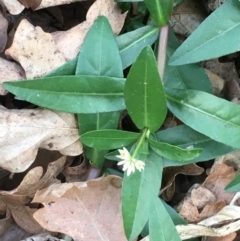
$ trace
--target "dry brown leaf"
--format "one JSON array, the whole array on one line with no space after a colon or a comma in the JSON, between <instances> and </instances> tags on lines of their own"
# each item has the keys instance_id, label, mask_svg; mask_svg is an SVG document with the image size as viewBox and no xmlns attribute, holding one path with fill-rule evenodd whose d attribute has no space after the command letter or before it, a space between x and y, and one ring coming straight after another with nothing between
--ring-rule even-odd
<instances>
[{"instance_id":1,"label":"dry brown leaf","mask_svg":"<svg viewBox=\"0 0 240 241\"><path fill-rule=\"evenodd\" d=\"M10 48L5 51L5 54L11 56L15 60L20 63L24 70L28 79L31 79L43 76L52 70L58 67L66 62L64 57L58 50L51 34L45 32L39 27L35 27L26 20L24 18L20 23L16 31L13 42Z\"/></svg>"},{"instance_id":2,"label":"dry brown leaf","mask_svg":"<svg viewBox=\"0 0 240 241\"><path fill-rule=\"evenodd\" d=\"M3 52L3 51L5 48L7 41L8 36L7 38L7 36L8 22L1 12L0 13L0 53Z\"/></svg>"},{"instance_id":3,"label":"dry brown leaf","mask_svg":"<svg viewBox=\"0 0 240 241\"><path fill-rule=\"evenodd\" d=\"M161 190L163 199L167 201L171 200L171 199L173 196L175 189L175 179L178 174L191 175L199 175L203 173L204 169L200 167L195 164L188 164L188 165L173 167L168 167L164 168L163 175L162 185L162 189Z\"/></svg>"},{"instance_id":4,"label":"dry brown leaf","mask_svg":"<svg viewBox=\"0 0 240 241\"><path fill-rule=\"evenodd\" d=\"M7 92L3 87L2 83L5 81L15 81L19 80L24 79L26 78L25 73L21 66L16 63L6 60L0 57L0 95L4 95L8 93Z\"/></svg>"},{"instance_id":5,"label":"dry brown leaf","mask_svg":"<svg viewBox=\"0 0 240 241\"><path fill-rule=\"evenodd\" d=\"M19 14L24 10L24 6L17 0L1 0L2 4L3 2L4 4L10 13L10 14L14 15L18 15Z\"/></svg>"},{"instance_id":6,"label":"dry brown leaf","mask_svg":"<svg viewBox=\"0 0 240 241\"><path fill-rule=\"evenodd\" d=\"M215 10L219 7L225 2L227 1L225 0L203 0L204 5L207 11L210 12L214 11Z\"/></svg>"},{"instance_id":7,"label":"dry brown leaf","mask_svg":"<svg viewBox=\"0 0 240 241\"><path fill-rule=\"evenodd\" d=\"M64 56L68 60L72 59L77 56L84 39L89 29L98 16L103 15L107 17L115 35L118 35L121 30L124 23L127 12L123 14L118 6L117 2L110 0L96 0L93 4L88 11L86 18L86 21L74 27L67 31L63 32L64 31L52 33L54 39L57 45L58 49Z\"/></svg>"},{"instance_id":8,"label":"dry brown leaf","mask_svg":"<svg viewBox=\"0 0 240 241\"><path fill-rule=\"evenodd\" d=\"M1 120L0 123L0 151L1 155L0 166L12 172L22 172L28 168L33 162L37 154L38 148L42 148L50 150L59 150L63 155L75 156L82 153L82 146L79 141L79 137L77 125L74 115L42 109L26 110L8 110L2 107L0 109Z\"/></svg>"},{"instance_id":9,"label":"dry brown leaf","mask_svg":"<svg viewBox=\"0 0 240 241\"><path fill-rule=\"evenodd\" d=\"M236 67L234 63L234 62L221 63L217 60L219 59L213 59L211 60L206 61L203 63L203 67L209 70L213 73L217 75L221 78L226 82L233 79L237 79L239 78L237 72Z\"/></svg>"},{"instance_id":10,"label":"dry brown leaf","mask_svg":"<svg viewBox=\"0 0 240 241\"><path fill-rule=\"evenodd\" d=\"M211 72L210 70L206 69L205 70L205 71L207 74L212 86L214 96L215 95L219 95L220 93L223 89L225 83L224 79L223 79L217 75Z\"/></svg>"},{"instance_id":11,"label":"dry brown leaf","mask_svg":"<svg viewBox=\"0 0 240 241\"><path fill-rule=\"evenodd\" d=\"M227 184L235 177L236 173L234 169L234 168L228 166L223 163L220 163L220 164L216 166L214 172L211 173L206 179L202 185L202 186L206 188L210 191L215 195L217 201L220 200L224 200L229 204L235 194L236 193L230 192L232 193L227 192L224 190Z\"/></svg>"},{"instance_id":12,"label":"dry brown leaf","mask_svg":"<svg viewBox=\"0 0 240 241\"><path fill-rule=\"evenodd\" d=\"M18 0L19 2L27 8L30 8L34 10L41 4L42 0Z\"/></svg>"},{"instance_id":13,"label":"dry brown leaf","mask_svg":"<svg viewBox=\"0 0 240 241\"><path fill-rule=\"evenodd\" d=\"M76 2L87 1L85 0L42 0L40 5L38 6L36 10L37 10L50 7L55 6L66 4L68 4Z\"/></svg>"},{"instance_id":14,"label":"dry brown leaf","mask_svg":"<svg viewBox=\"0 0 240 241\"><path fill-rule=\"evenodd\" d=\"M52 236L48 233L44 233L46 232L39 234L38 234L27 238L23 240L20 241L65 241L65 240L57 238Z\"/></svg>"},{"instance_id":15,"label":"dry brown leaf","mask_svg":"<svg viewBox=\"0 0 240 241\"><path fill-rule=\"evenodd\" d=\"M234 240L237 234L236 233L235 231L234 233L232 233L226 236L222 237L208 237L205 239L203 240L206 241L230 241Z\"/></svg>"},{"instance_id":16,"label":"dry brown leaf","mask_svg":"<svg viewBox=\"0 0 240 241\"><path fill-rule=\"evenodd\" d=\"M170 21L171 27L173 28L174 32L185 36L189 36L201 23L204 19L205 19L206 15L203 9L199 0L185 0L173 10Z\"/></svg>"},{"instance_id":17,"label":"dry brown leaf","mask_svg":"<svg viewBox=\"0 0 240 241\"><path fill-rule=\"evenodd\" d=\"M34 198L33 202L40 202L45 206L34 214L34 218L47 230L65 233L77 240L85 241L97 241L101 240L108 241L122 241L126 240L123 227L121 212L121 191L122 179L116 176L109 176L91 180L87 182L77 183L73 183L55 184L48 188L37 192Z\"/></svg>"},{"instance_id":18,"label":"dry brown leaf","mask_svg":"<svg viewBox=\"0 0 240 241\"><path fill-rule=\"evenodd\" d=\"M74 166L68 166L64 168L63 173L66 179L66 182L70 182L85 181L87 180L87 178L89 163L85 157L84 159L80 165Z\"/></svg>"},{"instance_id":19,"label":"dry brown leaf","mask_svg":"<svg viewBox=\"0 0 240 241\"><path fill-rule=\"evenodd\" d=\"M25 195L31 197L33 197L37 190L48 187L54 183L60 183L60 180L56 179L56 177L63 169L66 159L66 157L64 156L53 162L49 163L48 168L45 174L42 176L43 172L43 168L41 167L36 167L30 170L26 175L18 187L13 191L11 192L17 195Z\"/></svg>"},{"instance_id":20,"label":"dry brown leaf","mask_svg":"<svg viewBox=\"0 0 240 241\"><path fill-rule=\"evenodd\" d=\"M217 237L223 237L232 233L240 229L240 207L232 205L228 205L230 206L225 206L222 210L215 215L214 216L202 221L197 224L179 225L175 226L182 240L198 237L204 236ZM142 241L149 241L149 237L148 236L141 240ZM218 225L218 228L213 228L209 226L214 225Z\"/></svg>"}]
</instances>

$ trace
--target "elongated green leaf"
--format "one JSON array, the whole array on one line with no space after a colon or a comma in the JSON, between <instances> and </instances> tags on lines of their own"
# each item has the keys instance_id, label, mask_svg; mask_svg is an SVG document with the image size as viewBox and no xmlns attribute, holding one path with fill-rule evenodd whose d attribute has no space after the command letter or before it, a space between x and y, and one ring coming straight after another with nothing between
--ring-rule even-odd
<instances>
[{"instance_id":1,"label":"elongated green leaf","mask_svg":"<svg viewBox=\"0 0 240 241\"><path fill-rule=\"evenodd\" d=\"M158 154L163 157L174 161L178 161L182 162L190 160L200 155L202 151L202 149L183 149L176 146L171 145L167 143L159 142L149 139L148 140L148 141L152 149Z\"/></svg>"},{"instance_id":2,"label":"elongated green leaf","mask_svg":"<svg viewBox=\"0 0 240 241\"><path fill-rule=\"evenodd\" d=\"M94 23L84 40L84 43L82 44L80 53L78 59L76 70L76 75L85 75L106 76L123 77L122 64L117 43L114 35L108 21L104 16L100 16ZM103 129L115 129L117 128L120 115L120 112L110 112L90 114L78 114L78 121L80 133L83 134L89 131ZM93 148L85 146L84 150L85 152L85 156L90 160L92 165L97 168L101 169L105 159L104 156L107 154L108 150L100 150Z\"/></svg>"},{"instance_id":3,"label":"elongated green leaf","mask_svg":"<svg viewBox=\"0 0 240 241\"><path fill-rule=\"evenodd\" d=\"M108 76L119 77L119 78L123 77L122 64L116 39L115 38L110 25L106 17L104 16L99 16L92 26L85 39L79 55L76 71L76 75L85 75Z\"/></svg>"},{"instance_id":4,"label":"elongated green leaf","mask_svg":"<svg viewBox=\"0 0 240 241\"><path fill-rule=\"evenodd\" d=\"M157 196L153 198L152 197L151 214L150 212L149 223L149 236L151 241L159 241L157 240L166 241L181 241L180 237L171 218L158 197Z\"/></svg>"},{"instance_id":5,"label":"elongated green leaf","mask_svg":"<svg viewBox=\"0 0 240 241\"><path fill-rule=\"evenodd\" d=\"M209 79L205 71L202 67L197 64L188 64L190 65L178 66L174 66L166 65L164 76L164 86L169 88L186 89L190 89L201 90L210 93L212 93L212 87ZM175 36L173 31L171 29L169 36L168 50L167 52L168 60L176 49L180 46L180 43Z\"/></svg>"},{"instance_id":6,"label":"elongated green leaf","mask_svg":"<svg viewBox=\"0 0 240 241\"><path fill-rule=\"evenodd\" d=\"M237 176L235 176L233 180L225 187L225 190L229 192L239 192L240 190L240 174L237 174Z\"/></svg>"},{"instance_id":7,"label":"elongated green leaf","mask_svg":"<svg viewBox=\"0 0 240 241\"><path fill-rule=\"evenodd\" d=\"M170 65L179 65L188 64L222 56L231 53L239 51L240 47L240 2L235 0L228 0L211 14L194 32L176 51L173 55L170 60ZM226 20L228 21L223 21L223 15Z\"/></svg>"},{"instance_id":8,"label":"elongated green leaf","mask_svg":"<svg viewBox=\"0 0 240 241\"><path fill-rule=\"evenodd\" d=\"M162 172L161 165L161 158L150 158L142 154L136 157L136 158L146 162L145 168L142 172L136 171L129 176L125 175L123 180L122 195L122 209L124 226L126 235L128 240L132 240L138 236L142 230L147 221L149 217L150 208L151 202L151 197L158 195L159 190L159 186L161 179L159 182L159 172Z\"/></svg>"},{"instance_id":9,"label":"elongated green leaf","mask_svg":"<svg viewBox=\"0 0 240 241\"><path fill-rule=\"evenodd\" d=\"M133 31L131 31L117 37L117 40L119 48L123 66L123 68L125 68L129 66L134 62L141 51L146 45L151 45L157 40L159 33L159 28L155 26L151 25L150 25L139 28Z\"/></svg>"},{"instance_id":10,"label":"elongated green leaf","mask_svg":"<svg viewBox=\"0 0 240 241\"><path fill-rule=\"evenodd\" d=\"M137 140L140 135L139 133L130 132L117 130L98 130L96 131L91 131L86 133L82 135L80 139L81 139L82 143L90 147L93 147L97 149L104 150L108 150L118 148L125 146L127 146L133 143Z\"/></svg>"},{"instance_id":11,"label":"elongated green leaf","mask_svg":"<svg viewBox=\"0 0 240 241\"><path fill-rule=\"evenodd\" d=\"M240 119L239 115L240 111L240 106L220 98L214 96L204 92L193 90L166 89L169 109L182 121L187 125L199 132L207 136L208 136L214 140L236 148L240 148Z\"/></svg>"},{"instance_id":12,"label":"elongated green leaf","mask_svg":"<svg viewBox=\"0 0 240 241\"><path fill-rule=\"evenodd\" d=\"M158 26L168 25L170 16L171 16L171 12L173 7L173 0L144 0L145 3L147 7L150 12L152 17Z\"/></svg>"},{"instance_id":13,"label":"elongated green leaf","mask_svg":"<svg viewBox=\"0 0 240 241\"><path fill-rule=\"evenodd\" d=\"M168 159L164 159L164 167L169 166L184 165L190 163L195 163L201 161L206 161L214 159L219 156L221 156L233 151L237 149L215 141L206 136L199 133L189 127L185 125L180 125L155 133L156 138L159 142L163 142L183 148L190 148L190 147L203 149L202 153L197 157L189 161L183 162L185 163L179 162L175 162Z\"/></svg>"},{"instance_id":14,"label":"elongated green leaf","mask_svg":"<svg viewBox=\"0 0 240 241\"><path fill-rule=\"evenodd\" d=\"M58 76L56 77L50 77L36 80L32 80L17 82L4 82L4 88L19 97L42 107L73 113L86 113L107 112L125 109L123 95L124 79L106 77L84 76Z\"/></svg>"},{"instance_id":15,"label":"elongated green leaf","mask_svg":"<svg viewBox=\"0 0 240 241\"><path fill-rule=\"evenodd\" d=\"M125 101L129 114L136 125L140 130L147 126L152 133L159 128L163 122L166 116L167 111L165 95L162 84L159 74L156 61L153 52L148 45L140 54L136 61L132 66L130 71L127 77L126 83L124 89L124 95Z\"/></svg>"}]
</instances>

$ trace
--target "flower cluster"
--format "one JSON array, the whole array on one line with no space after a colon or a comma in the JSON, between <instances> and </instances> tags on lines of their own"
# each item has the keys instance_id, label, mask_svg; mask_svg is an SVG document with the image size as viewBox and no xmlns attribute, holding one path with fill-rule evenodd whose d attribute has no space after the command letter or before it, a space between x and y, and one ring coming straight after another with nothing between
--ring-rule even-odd
<instances>
[{"instance_id":1,"label":"flower cluster","mask_svg":"<svg viewBox=\"0 0 240 241\"><path fill-rule=\"evenodd\" d=\"M118 150L120 154L120 155L115 156L121 159L123 160L117 163L119 164L116 165L123 165L123 171L127 171L127 175L128 177L131 173L135 172L135 168L139 171L141 172L144 168L145 164L144 162L136 159L132 157L131 156L127 149L123 147L123 148L121 151L120 149Z\"/></svg>"}]
</instances>

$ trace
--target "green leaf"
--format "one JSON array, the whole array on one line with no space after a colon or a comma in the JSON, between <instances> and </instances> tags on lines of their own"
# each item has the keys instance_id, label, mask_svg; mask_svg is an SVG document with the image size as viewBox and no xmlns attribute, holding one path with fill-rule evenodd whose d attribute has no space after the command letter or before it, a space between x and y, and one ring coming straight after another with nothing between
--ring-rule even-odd
<instances>
[{"instance_id":1,"label":"green leaf","mask_svg":"<svg viewBox=\"0 0 240 241\"><path fill-rule=\"evenodd\" d=\"M155 133L158 142L163 142L183 148L187 148L191 147L203 149L202 153L197 157L189 161L183 163L181 162L175 162L168 159L164 159L164 167L170 166L183 165L190 163L194 163L202 161L206 161L214 159L219 156L224 155L235 150L235 149L231 147L221 143L215 141L206 136L199 133L189 127L185 125L180 125L164 130Z\"/></svg>"},{"instance_id":2,"label":"green leaf","mask_svg":"<svg viewBox=\"0 0 240 241\"><path fill-rule=\"evenodd\" d=\"M122 64L116 39L113 33L110 25L108 21L105 16L99 16L92 26L84 40L84 42L81 47L80 53L78 59L76 70L76 75L85 75L106 76L123 77ZM119 110L118 112L111 112L88 114L78 114L78 123L81 134L94 130L105 129L117 129L120 114ZM90 160L92 165L97 168L101 169L105 160L104 156L106 155L108 151L92 148L85 146L84 148L85 156Z\"/></svg>"},{"instance_id":3,"label":"green leaf","mask_svg":"<svg viewBox=\"0 0 240 241\"><path fill-rule=\"evenodd\" d=\"M161 179L159 182L159 173L162 172L162 162L161 158L155 158L147 157L147 155L141 154L135 158L146 162L145 168L142 172L136 171L129 176L125 175L123 180L122 195L122 210L124 225L125 233L128 239L128 240L132 240L138 236L149 218L149 214L152 196L157 196L159 191L159 186Z\"/></svg>"},{"instance_id":4,"label":"green leaf","mask_svg":"<svg viewBox=\"0 0 240 241\"><path fill-rule=\"evenodd\" d=\"M171 160L176 161L182 162L190 160L200 155L202 151L202 149L183 149L176 146L171 145L167 143L159 142L149 139L148 140L148 141L152 149L159 155L163 157Z\"/></svg>"},{"instance_id":5,"label":"green leaf","mask_svg":"<svg viewBox=\"0 0 240 241\"><path fill-rule=\"evenodd\" d=\"M78 56L71 60L72 61L67 62L59 67L55 69L43 77L47 77L62 76L71 75L75 75L76 66L77 64L77 60Z\"/></svg>"},{"instance_id":6,"label":"green leaf","mask_svg":"<svg viewBox=\"0 0 240 241\"><path fill-rule=\"evenodd\" d=\"M129 66L134 62L141 51L144 47L148 45L152 45L157 39L159 34L159 28L155 26L151 25L148 25L130 32L128 32L117 37L117 40L119 48L123 66L123 69Z\"/></svg>"},{"instance_id":7,"label":"green leaf","mask_svg":"<svg viewBox=\"0 0 240 241\"><path fill-rule=\"evenodd\" d=\"M76 71L76 75L85 75L106 76L110 76L122 78L123 76L121 57L120 56L118 47L117 42L111 28L110 24L105 16L99 16L89 31L87 35L81 48L77 64Z\"/></svg>"},{"instance_id":8,"label":"green leaf","mask_svg":"<svg viewBox=\"0 0 240 241\"><path fill-rule=\"evenodd\" d=\"M172 113L178 117L181 121L195 130L213 139L214 140L236 148L240 148L240 120L239 116L240 110L240 106L225 100L209 94L204 92L193 90L187 90L171 89L165 88L166 93L168 101L168 106Z\"/></svg>"},{"instance_id":9,"label":"green leaf","mask_svg":"<svg viewBox=\"0 0 240 241\"><path fill-rule=\"evenodd\" d=\"M180 237L171 218L158 197L157 196L153 198L152 197L151 214L150 212L149 223L149 236L151 241L159 241L157 240L166 241L181 241Z\"/></svg>"},{"instance_id":10,"label":"green leaf","mask_svg":"<svg viewBox=\"0 0 240 241\"><path fill-rule=\"evenodd\" d=\"M234 178L225 188L226 191L231 192L239 192L240 190L240 174L238 173Z\"/></svg>"},{"instance_id":11,"label":"green leaf","mask_svg":"<svg viewBox=\"0 0 240 241\"><path fill-rule=\"evenodd\" d=\"M54 77L51 77L34 80L30 80L18 82L4 82L4 88L23 99L40 106L43 107L66 112L75 113L86 113L107 112L125 109L123 94L123 89L125 81L124 79L109 77L81 76L58 76Z\"/></svg>"},{"instance_id":12,"label":"green leaf","mask_svg":"<svg viewBox=\"0 0 240 241\"><path fill-rule=\"evenodd\" d=\"M104 150L108 150L122 147L127 146L133 143L137 140L140 135L139 133L130 132L117 130L99 130L95 131L91 131L84 134L80 137L82 143L90 147L93 147L97 149Z\"/></svg>"},{"instance_id":13,"label":"green leaf","mask_svg":"<svg viewBox=\"0 0 240 241\"><path fill-rule=\"evenodd\" d=\"M240 2L235 0L228 0L222 5L218 8L195 30L193 34L189 36L185 42L179 47L173 55L170 60L170 65L179 65L188 64L218 57L239 51L240 47ZM228 20L223 22L223 16Z\"/></svg>"},{"instance_id":14,"label":"green leaf","mask_svg":"<svg viewBox=\"0 0 240 241\"><path fill-rule=\"evenodd\" d=\"M156 61L152 49L148 46L143 49L136 61L132 66L128 75L124 89L124 95L125 101L129 114L133 121L139 129L143 129L144 127L148 127L151 132L155 132L159 128L163 122L166 116L167 111L165 94L163 88L161 80L159 74Z\"/></svg>"},{"instance_id":15,"label":"green leaf","mask_svg":"<svg viewBox=\"0 0 240 241\"><path fill-rule=\"evenodd\" d=\"M188 64L190 65L178 66L174 66L166 65L164 76L164 86L169 88L186 89L190 89L201 90L210 93L212 93L212 87L209 79L205 71L202 67L197 64ZM167 52L168 60L175 50L179 47L180 43L175 36L174 32L171 30L169 35L168 50Z\"/></svg>"},{"instance_id":16,"label":"green leaf","mask_svg":"<svg viewBox=\"0 0 240 241\"><path fill-rule=\"evenodd\" d=\"M173 0L144 0L145 3L147 7L150 12L152 17L158 26L168 25L169 24L169 20L173 6Z\"/></svg>"}]
</instances>

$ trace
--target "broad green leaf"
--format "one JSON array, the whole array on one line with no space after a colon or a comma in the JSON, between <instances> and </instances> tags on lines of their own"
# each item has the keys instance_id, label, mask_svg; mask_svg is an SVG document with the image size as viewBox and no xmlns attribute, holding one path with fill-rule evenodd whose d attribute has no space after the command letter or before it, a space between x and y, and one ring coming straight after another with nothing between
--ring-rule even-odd
<instances>
[{"instance_id":1,"label":"broad green leaf","mask_svg":"<svg viewBox=\"0 0 240 241\"><path fill-rule=\"evenodd\" d=\"M215 141L204 135L197 132L189 127L185 125L180 125L160 131L155 134L157 141L162 142L168 143L182 148L190 148L190 147L203 149L202 153L197 157L189 161L183 162L185 163L179 162L175 162L168 159L164 159L164 167L169 166L184 165L190 163L195 163L201 161L206 161L214 159L219 156L221 156L231 152L235 150L235 149L231 147L221 143Z\"/></svg>"},{"instance_id":2,"label":"broad green leaf","mask_svg":"<svg viewBox=\"0 0 240 241\"><path fill-rule=\"evenodd\" d=\"M159 28L155 26L151 25L148 25L130 32L128 32L117 37L117 40L119 48L123 66L123 68L125 68L129 66L134 62L141 51L146 45L151 45L157 40L159 33Z\"/></svg>"},{"instance_id":3,"label":"broad green leaf","mask_svg":"<svg viewBox=\"0 0 240 241\"><path fill-rule=\"evenodd\" d=\"M42 107L72 113L86 113L107 112L125 109L125 106L123 96L123 91L125 80L117 78L109 77L81 76L58 76L54 77L51 77L34 80L30 80L18 82L4 82L4 88L23 99Z\"/></svg>"},{"instance_id":4,"label":"broad green leaf","mask_svg":"<svg viewBox=\"0 0 240 241\"><path fill-rule=\"evenodd\" d=\"M144 227L149 217L150 208L151 202L151 198L158 195L160 182L159 179L159 172L162 172L161 165L161 158L158 158L156 163L156 159L154 157L154 161L146 155L141 154L135 158L146 162L145 168L142 172L136 171L129 176L124 175L122 191L122 210L123 218L125 233L128 239L128 240L132 240L138 236Z\"/></svg>"},{"instance_id":5,"label":"broad green leaf","mask_svg":"<svg viewBox=\"0 0 240 241\"><path fill-rule=\"evenodd\" d=\"M173 55L170 60L170 65L180 65L193 63L198 62L204 60L215 58L232 53L239 51L240 47L240 2L235 0L228 0L222 5L213 12L187 39L176 51Z\"/></svg>"},{"instance_id":6,"label":"broad green leaf","mask_svg":"<svg viewBox=\"0 0 240 241\"><path fill-rule=\"evenodd\" d=\"M100 150L108 150L122 147L127 146L134 143L139 137L141 135L138 133L131 132L116 130L97 130L95 131L91 131L84 134L80 137L82 143L90 147L93 147Z\"/></svg>"},{"instance_id":7,"label":"broad green leaf","mask_svg":"<svg viewBox=\"0 0 240 241\"><path fill-rule=\"evenodd\" d=\"M84 42L81 47L80 53L78 59L76 70L76 75L85 75L106 76L123 77L122 64L116 39L113 33L110 25L108 21L105 16L99 16L92 26L84 40ZM98 113L90 114L78 114L78 123L81 134L94 130L105 129L115 129L117 128L120 115L120 112L113 112ZM90 160L92 165L97 168L101 169L105 158L103 157L107 154L108 150L100 150L93 148L85 146L84 149L86 157Z\"/></svg>"},{"instance_id":8,"label":"broad green leaf","mask_svg":"<svg viewBox=\"0 0 240 241\"><path fill-rule=\"evenodd\" d=\"M149 220L149 236L151 241L160 241L158 240L165 241L181 241L181 239L179 235L171 218L160 200L160 199L156 196L152 198L151 210Z\"/></svg>"},{"instance_id":9,"label":"broad green leaf","mask_svg":"<svg viewBox=\"0 0 240 241\"><path fill-rule=\"evenodd\" d=\"M240 174L238 173L234 178L225 188L226 191L231 192L239 192L240 190Z\"/></svg>"},{"instance_id":10,"label":"broad green leaf","mask_svg":"<svg viewBox=\"0 0 240 241\"><path fill-rule=\"evenodd\" d=\"M231 102L225 100L209 94L204 92L193 90L189 90L171 89L165 88L166 93L168 102L168 106L172 113L178 117L182 121L187 125L199 132L209 137L214 140L236 148L240 148L240 106Z\"/></svg>"},{"instance_id":11,"label":"broad green leaf","mask_svg":"<svg viewBox=\"0 0 240 241\"><path fill-rule=\"evenodd\" d=\"M123 76L121 57L120 56L118 47L117 42L111 28L110 24L105 16L99 16L89 31L85 39L80 51L76 69L76 75L85 75L106 76L110 76L122 78Z\"/></svg>"},{"instance_id":12,"label":"broad green leaf","mask_svg":"<svg viewBox=\"0 0 240 241\"><path fill-rule=\"evenodd\" d=\"M169 24L169 20L173 6L173 0L144 0L145 3L147 7L150 12L152 17L158 26L168 25Z\"/></svg>"},{"instance_id":13,"label":"broad green leaf","mask_svg":"<svg viewBox=\"0 0 240 241\"><path fill-rule=\"evenodd\" d=\"M162 124L166 116L167 111L165 94L163 88L154 54L151 48L147 45L142 51L136 61L132 66L128 75L127 78L124 89L124 95L126 106L130 116L135 124L139 129L143 129L144 127L148 127L151 132L155 132Z\"/></svg>"},{"instance_id":14,"label":"broad green leaf","mask_svg":"<svg viewBox=\"0 0 240 241\"><path fill-rule=\"evenodd\" d=\"M85 133L93 130L106 129L116 129L118 125L119 117L119 112L104 112L106 113L86 114L78 114L78 122L80 133L81 135ZM97 168L101 169L105 159L105 155L109 152L106 150L99 150L85 146L84 150L85 154L86 157L90 160L92 165Z\"/></svg>"},{"instance_id":15,"label":"broad green leaf","mask_svg":"<svg viewBox=\"0 0 240 241\"><path fill-rule=\"evenodd\" d=\"M164 86L169 88L186 89L192 89L206 91L204 92L212 93L212 87L209 79L205 71L202 67L197 64L188 64L190 65L178 66L174 66L166 65L165 71L164 74ZM168 49L167 54L168 60L173 53L180 45L180 43L175 36L174 32L171 29L169 36Z\"/></svg>"},{"instance_id":16,"label":"broad green leaf","mask_svg":"<svg viewBox=\"0 0 240 241\"><path fill-rule=\"evenodd\" d=\"M171 145L167 143L159 142L149 139L148 140L148 141L152 149L159 155L163 157L171 160L176 161L182 162L190 160L200 155L202 151L202 149L183 149L179 147Z\"/></svg>"}]
</instances>

